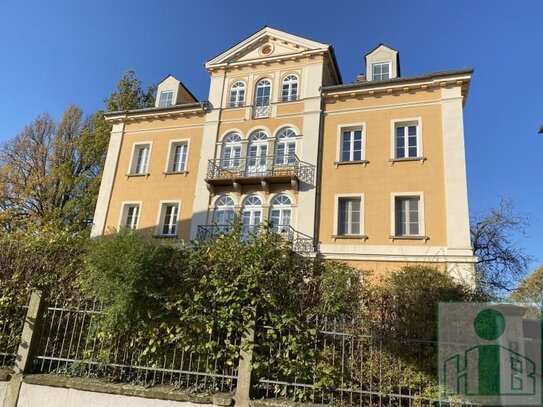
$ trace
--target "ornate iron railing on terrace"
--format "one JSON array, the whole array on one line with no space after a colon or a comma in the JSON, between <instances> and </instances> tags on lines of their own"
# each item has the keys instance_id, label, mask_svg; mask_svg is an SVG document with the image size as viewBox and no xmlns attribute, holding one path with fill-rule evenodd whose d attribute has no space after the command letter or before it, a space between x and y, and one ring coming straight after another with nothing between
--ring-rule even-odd
<instances>
[{"instance_id":1,"label":"ornate iron railing on terrace","mask_svg":"<svg viewBox=\"0 0 543 407\"><path fill-rule=\"evenodd\" d=\"M313 253L315 250L314 239L310 236L295 230L292 226L282 228L278 233L287 240L292 243L292 248L295 252L302 253ZM202 225L198 226L197 236L197 240L203 241L232 233L235 229L235 225L223 225L214 224L210 225ZM260 226L256 225L257 226L244 226L243 233L248 236L257 232Z\"/></svg>"},{"instance_id":2,"label":"ornate iron railing on terrace","mask_svg":"<svg viewBox=\"0 0 543 407\"><path fill-rule=\"evenodd\" d=\"M209 160L206 182L213 185L226 185L236 182L242 184L252 184L264 181L271 183L278 183L298 181L310 184L314 184L315 170L315 166L299 160L297 156L272 156L245 157L223 158Z\"/></svg>"}]
</instances>

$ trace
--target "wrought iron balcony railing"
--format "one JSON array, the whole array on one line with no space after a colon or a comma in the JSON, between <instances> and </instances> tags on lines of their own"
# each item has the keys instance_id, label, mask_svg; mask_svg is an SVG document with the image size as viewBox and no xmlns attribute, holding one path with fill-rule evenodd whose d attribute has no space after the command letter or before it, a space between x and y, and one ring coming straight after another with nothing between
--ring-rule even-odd
<instances>
[{"instance_id":1,"label":"wrought iron balcony railing","mask_svg":"<svg viewBox=\"0 0 543 407\"><path fill-rule=\"evenodd\" d=\"M286 156L267 156L228 158L215 159L209 160L206 182L214 184L223 184L234 180L243 183L259 182L263 178L270 182L284 182L294 179L313 185L315 173L315 166L304 162L300 161L297 156Z\"/></svg>"},{"instance_id":2,"label":"wrought iron balcony railing","mask_svg":"<svg viewBox=\"0 0 543 407\"><path fill-rule=\"evenodd\" d=\"M285 226L275 232L282 236L287 240L292 243L292 249L299 253L313 253L315 250L314 239L310 236L297 231L291 226ZM236 226L231 224L227 225L222 225L215 224L211 225L202 225L198 226L197 236L197 240L204 241L218 237L222 235L227 235L233 232ZM260 225L251 225L249 226L243 226L242 232L244 236L248 237L258 232Z\"/></svg>"}]
</instances>

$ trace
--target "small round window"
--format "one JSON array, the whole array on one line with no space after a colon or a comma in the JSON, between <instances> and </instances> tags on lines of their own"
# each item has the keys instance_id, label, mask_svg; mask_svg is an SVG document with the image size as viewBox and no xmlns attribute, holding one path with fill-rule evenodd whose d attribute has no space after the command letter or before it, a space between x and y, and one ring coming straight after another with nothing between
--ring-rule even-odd
<instances>
[{"instance_id":1,"label":"small round window","mask_svg":"<svg viewBox=\"0 0 543 407\"><path fill-rule=\"evenodd\" d=\"M261 54L266 55L272 54L273 48L270 44L265 44L267 45L262 46L261 50Z\"/></svg>"}]
</instances>

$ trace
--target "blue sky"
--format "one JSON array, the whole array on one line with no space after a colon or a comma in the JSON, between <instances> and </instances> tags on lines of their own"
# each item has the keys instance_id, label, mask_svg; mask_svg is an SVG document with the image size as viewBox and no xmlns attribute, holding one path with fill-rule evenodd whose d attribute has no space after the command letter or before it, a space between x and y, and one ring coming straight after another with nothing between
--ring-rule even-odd
<instances>
[{"instance_id":1,"label":"blue sky","mask_svg":"<svg viewBox=\"0 0 543 407\"><path fill-rule=\"evenodd\" d=\"M474 213L496 205L502 196L512 198L518 210L531 216L529 236L519 242L543 264L543 136L536 133L543 122L543 23L543 1L525 0L502 2L493 0L417 1L277 1L269 2L210 0L206 1L170 0L143 1L135 0L93 0L17 1L13 0L0 3L0 141L13 136L38 115L46 111L58 118L69 104L76 104L90 114L101 106L124 70L133 69L145 85L157 82L170 73L181 79L199 99L207 99L209 80L202 63L266 25L334 45L344 82L350 82L364 70L363 55L382 41L400 51L403 76L472 66L475 71L465 112L465 128L470 207Z\"/></svg>"}]
</instances>

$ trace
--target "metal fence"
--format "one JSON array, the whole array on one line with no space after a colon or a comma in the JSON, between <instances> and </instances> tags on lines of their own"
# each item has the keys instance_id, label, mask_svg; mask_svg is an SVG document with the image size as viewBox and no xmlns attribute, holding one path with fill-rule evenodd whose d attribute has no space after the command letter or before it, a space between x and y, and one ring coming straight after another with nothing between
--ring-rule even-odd
<instances>
[{"instance_id":1,"label":"metal fence","mask_svg":"<svg viewBox=\"0 0 543 407\"><path fill-rule=\"evenodd\" d=\"M305 344L292 343L293 332L264 325L258 327L256 335L259 350L261 354L259 365L264 365L257 374L254 397L267 398L286 398L298 401L310 401L315 403L344 404L366 406L422 406L451 405L447 400L438 400L436 363L437 355L437 343L430 341L413 340L363 334L365 330L360 321L315 318L307 335L302 335Z\"/></svg>"},{"instance_id":2,"label":"metal fence","mask_svg":"<svg viewBox=\"0 0 543 407\"><path fill-rule=\"evenodd\" d=\"M0 304L0 367L12 367L15 361L17 350L19 345L25 317L28 301L18 298L2 297L2 301Z\"/></svg>"},{"instance_id":3,"label":"metal fence","mask_svg":"<svg viewBox=\"0 0 543 407\"><path fill-rule=\"evenodd\" d=\"M173 344L162 344L153 351L148 353L144 350L149 347L151 341L147 337L135 335L126 335L110 336L99 329L99 319L103 317L104 311L103 305L96 302L87 302L71 304L63 300L57 300L45 309L38 350L33 369L37 373L60 373L88 377L106 377L113 380L136 383L148 386L153 385L172 385L178 388L189 388L201 391L212 391L231 392L235 388L237 377L237 363L233 363L225 357L218 357L193 351L189 347L181 348ZM235 347L240 340L236 336L228 337L220 333L209 334L209 339L221 346L228 339Z\"/></svg>"}]
</instances>

